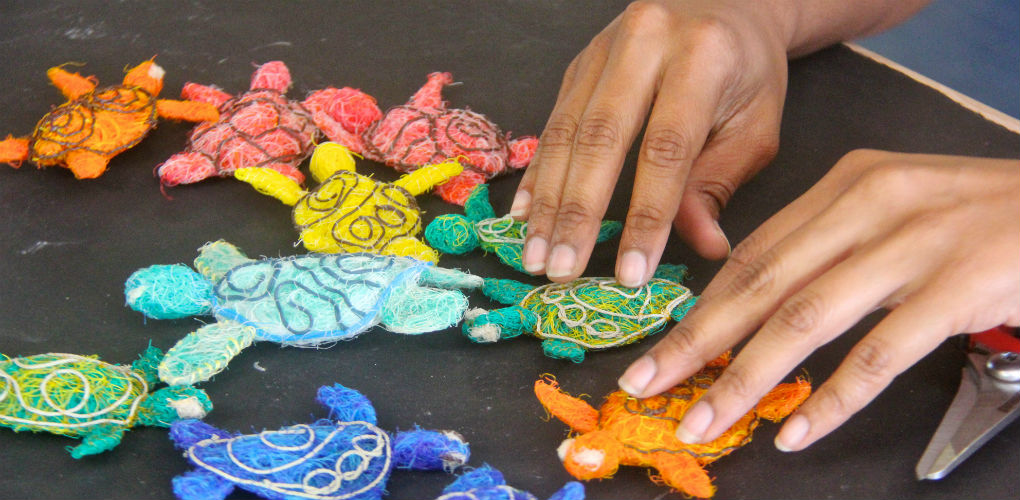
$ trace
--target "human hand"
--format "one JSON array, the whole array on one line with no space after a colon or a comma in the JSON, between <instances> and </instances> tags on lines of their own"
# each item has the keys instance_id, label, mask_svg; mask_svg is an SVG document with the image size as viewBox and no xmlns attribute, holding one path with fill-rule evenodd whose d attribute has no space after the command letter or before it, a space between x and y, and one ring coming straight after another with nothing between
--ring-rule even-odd
<instances>
[{"instance_id":1,"label":"human hand","mask_svg":"<svg viewBox=\"0 0 1020 500\"><path fill-rule=\"evenodd\" d=\"M730 247L716 220L735 189L770 161L776 153L786 84L786 38L775 2L739 2L724 0L662 1L635 1L588 45L568 67L553 111L540 140L537 154L519 185L510 213L529 222L523 257L524 268L535 275L544 272L553 281L567 281L580 275L587 263L626 154L648 116L647 127L640 151L632 197L620 243L616 274L621 283L633 287L648 281L659 261L673 222L683 240L707 258L724 259Z\"/></svg>"},{"instance_id":2,"label":"human hand","mask_svg":"<svg viewBox=\"0 0 1020 500\"><path fill-rule=\"evenodd\" d=\"M953 334L979 332L1002 324L1020 326L1020 165L1017 161L903 154L865 150L849 153L810 190L772 217L740 244L683 321L625 372L618 384L636 397L647 397L668 389L744 338L754 334L721 377L687 413L676 433L683 442L706 442L721 434L815 349L837 337L879 306L892 311L851 350L838 368L784 425L776 438L776 446L784 451L801 450L832 431L874 398L896 376Z\"/></svg>"}]
</instances>

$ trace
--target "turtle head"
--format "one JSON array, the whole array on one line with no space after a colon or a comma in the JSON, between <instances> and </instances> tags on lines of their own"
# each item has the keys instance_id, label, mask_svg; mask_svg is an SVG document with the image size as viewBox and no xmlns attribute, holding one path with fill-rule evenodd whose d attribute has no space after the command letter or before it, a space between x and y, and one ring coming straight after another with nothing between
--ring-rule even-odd
<instances>
[{"instance_id":1,"label":"turtle head","mask_svg":"<svg viewBox=\"0 0 1020 500\"><path fill-rule=\"evenodd\" d=\"M345 387L339 384L335 384L331 386L321 386L317 392L316 400L331 410L330 417L343 422L362 421L375 424L377 419L374 407L368 398L356 390Z\"/></svg>"},{"instance_id":2,"label":"turtle head","mask_svg":"<svg viewBox=\"0 0 1020 500\"><path fill-rule=\"evenodd\" d=\"M213 284L200 274L182 264L173 265L156 265L141 269L133 273L125 282L125 297L128 306L150 318L157 319L174 319L211 313L213 294Z\"/></svg>"},{"instance_id":3,"label":"turtle head","mask_svg":"<svg viewBox=\"0 0 1020 500\"><path fill-rule=\"evenodd\" d=\"M432 246L441 252L449 254L460 255L465 254L478 248L480 243L475 224L465 216L457 214L446 214L436 218L426 227L425 238Z\"/></svg>"},{"instance_id":4,"label":"turtle head","mask_svg":"<svg viewBox=\"0 0 1020 500\"><path fill-rule=\"evenodd\" d=\"M608 431L599 430L568 439L563 441L557 450L558 455L567 471L576 478L584 480L609 477L617 471L624 449L622 444Z\"/></svg>"},{"instance_id":5,"label":"turtle head","mask_svg":"<svg viewBox=\"0 0 1020 500\"><path fill-rule=\"evenodd\" d=\"M470 449L468 444L461 435L453 431L434 431L417 428L412 431L405 431L397 433L393 440L393 460L396 467L417 470L439 470L452 471L465 464L470 456Z\"/></svg>"},{"instance_id":6,"label":"turtle head","mask_svg":"<svg viewBox=\"0 0 1020 500\"><path fill-rule=\"evenodd\" d=\"M143 401L139 410L139 422L143 425L169 427L172 423L182 419L201 419L212 409L212 404L205 391L189 386L171 386L159 390L153 393Z\"/></svg>"},{"instance_id":7,"label":"turtle head","mask_svg":"<svg viewBox=\"0 0 1020 500\"><path fill-rule=\"evenodd\" d=\"M140 87L154 96L161 92L165 70L151 60L143 63L129 70L125 76L123 82L124 86L135 87Z\"/></svg>"}]
</instances>

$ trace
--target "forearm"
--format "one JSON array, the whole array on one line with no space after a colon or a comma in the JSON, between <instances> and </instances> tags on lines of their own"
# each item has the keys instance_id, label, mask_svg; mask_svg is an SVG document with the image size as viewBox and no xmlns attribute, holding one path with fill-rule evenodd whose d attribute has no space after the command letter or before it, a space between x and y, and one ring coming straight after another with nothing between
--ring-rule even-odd
<instances>
[{"instance_id":1,"label":"forearm","mask_svg":"<svg viewBox=\"0 0 1020 500\"><path fill-rule=\"evenodd\" d=\"M771 11L776 17L777 22L782 28L787 40L787 52L790 57L798 57L835 43L881 32L903 22L928 4L931 0L771 0Z\"/></svg>"}]
</instances>

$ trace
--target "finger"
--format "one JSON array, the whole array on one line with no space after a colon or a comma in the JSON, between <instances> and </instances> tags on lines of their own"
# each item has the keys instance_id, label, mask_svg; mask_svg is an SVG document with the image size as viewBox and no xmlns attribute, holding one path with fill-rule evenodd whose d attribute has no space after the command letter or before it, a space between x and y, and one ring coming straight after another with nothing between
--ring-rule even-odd
<instances>
[{"instance_id":1,"label":"finger","mask_svg":"<svg viewBox=\"0 0 1020 500\"><path fill-rule=\"evenodd\" d=\"M907 302L894 310L854 347L830 378L785 422L775 439L776 447L784 451L800 451L838 427L877 396L895 377L935 348L953 332L949 320L959 301L933 287L914 296Z\"/></svg>"},{"instance_id":2,"label":"finger","mask_svg":"<svg viewBox=\"0 0 1020 500\"><path fill-rule=\"evenodd\" d=\"M530 273L537 274L544 272L551 222L559 205L559 199L565 181L570 153L579 122L588 101L601 76L609 49L609 37L602 33L579 55L569 83L565 82L557 102L541 135L535 157L520 184L511 209L515 216L528 219L528 229L522 257L523 268Z\"/></svg>"},{"instance_id":3,"label":"finger","mask_svg":"<svg viewBox=\"0 0 1020 500\"><path fill-rule=\"evenodd\" d=\"M603 216L610 200L626 154L637 134L651 104L660 74L659 69L662 63L662 53L655 41L665 35L666 24L633 21L621 24L621 32L614 41L601 78L590 98L577 130L567 169L566 181L555 217L544 221L529 220L529 234L535 222L539 235L546 230L545 224L549 222L551 250L546 263L546 275L554 281L565 281L575 278L583 271L591 252ZM667 231L672 212L666 220Z\"/></svg>"},{"instance_id":4,"label":"finger","mask_svg":"<svg viewBox=\"0 0 1020 500\"><path fill-rule=\"evenodd\" d=\"M692 165L673 225L681 239L700 255L712 259L724 259L731 253L731 246L718 221L720 213L736 189L768 164L775 156L779 143L779 126L782 110L782 101L768 101L760 102L741 112L712 138Z\"/></svg>"},{"instance_id":5,"label":"finger","mask_svg":"<svg viewBox=\"0 0 1020 500\"><path fill-rule=\"evenodd\" d=\"M757 328L791 295L843 260L850 250L873 234L883 234L896 225L895 221L882 219L883 209L875 203L865 207L857 195L840 197L816 217L738 270L729 281L710 296L706 293L684 319L663 339L632 365L620 379L620 386L637 397L645 397L664 391L695 372ZM855 217L845 218L846 213L854 213Z\"/></svg>"},{"instance_id":6,"label":"finger","mask_svg":"<svg viewBox=\"0 0 1020 500\"><path fill-rule=\"evenodd\" d=\"M885 243L857 253L838 264L784 301L751 339L720 377L687 414L677 429L678 438L686 442L702 443L715 439L753 408L765 395L813 351L843 333L865 316L887 302L889 297L902 292L904 284L925 273L927 265L918 260L903 263L899 257L917 238L909 231L897 234ZM882 274L871 273L875 269L883 269Z\"/></svg>"}]
</instances>

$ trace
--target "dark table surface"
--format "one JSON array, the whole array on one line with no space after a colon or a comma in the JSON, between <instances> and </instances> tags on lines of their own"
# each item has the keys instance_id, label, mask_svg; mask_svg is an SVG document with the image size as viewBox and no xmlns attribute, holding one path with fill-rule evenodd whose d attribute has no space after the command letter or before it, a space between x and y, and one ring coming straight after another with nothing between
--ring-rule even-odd
<instances>
[{"instance_id":1,"label":"dark table surface","mask_svg":"<svg viewBox=\"0 0 1020 500\"><path fill-rule=\"evenodd\" d=\"M382 107L403 103L433 70L451 71L462 85L446 89L447 100L483 113L514 134L539 133L553 104L563 70L575 54L624 7L624 2L252 2L86 2L0 3L0 68L0 133L27 134L42 115L64 100L45 78L47 68L66 62L87 63L77 71L98 76L101 83L119 83L124 69L154 56L167 71L164 97L175 97L184 82L214 83L232 93L246 90L254 64L281 59L292 69L294 98L328 85L358 87L375 96ZM0 352L12 356L52 352L99 354L104 360L128 364L149 342L165 350L199 324L194 320L148 321L124 306L123 281L134 270L154 263L190 262L200 245L223 237L252 255L281 256L299 253L287 208L234 180L214 180L161 192L152 168L183 147L190 125L164 121L137 147L117 157L101 179L77 182L66 169L0 169ZM261 343L239 355L228 370L204 385L216 404L207 421L227 430L254 431L308 421L326 414L314 401L315 388L338 381L371 397L384 429L441 428L459 430L473 446L472 466L488 463L500 468L512 483L546 497L569 479L554 453L567 427L547 416L532 394L533 381L543 373L554 373L567 390L602 398L628 363L652 345L651 341L591 356L581 365L545 358L535 339L523 338L494 345L475 345L454 329L411 338L375 329L350 342L317 351ZM764 424L751 444L710 466L721 498L1015 498L1020 488L1020 425L1009 426L946 479L918 483L913 468L955 392L965 357L947 343L897 378L884 393L834 433L802 453L782 454L771 445L778 425ZM736 193L720 224L736 242L811 185L848 150L864 147L911 152L1017 157L1020 138L904 76L839 46L792 63L780 152L771 167ZM70 439L0 429L0 498L169 498L171 478L189 468L161 428L137 428L127 433L118 449L76 461L64 450ZM646 470L625 467L612 479L587 484L588 498L683 498L649 481ZM811 356L802 367L817 383L826 379L852 344L880 319L874 315ZM434 497L451 478L447 474L397 471L389 482L390 499ZM720 266L671 241L664 260L688 264L695 275L690 287L699 292ZM486 276L518 277L489 258L445 256L440 263ZM493 181L493 199L499 213L507 209L519 176ZM609 244L597 251L586 274L610 275L616 250ZM623 218L631 186L625 173L608 212ZM457 209L428 194L421 198L427 220ZM387 180L397 177L391 169L361 161L358 168ZM471 302L492 307L479 293Z\"/></svg>"}]
</instances>

